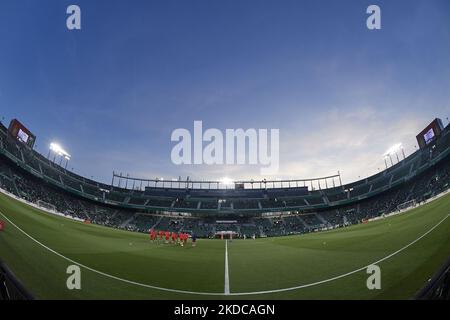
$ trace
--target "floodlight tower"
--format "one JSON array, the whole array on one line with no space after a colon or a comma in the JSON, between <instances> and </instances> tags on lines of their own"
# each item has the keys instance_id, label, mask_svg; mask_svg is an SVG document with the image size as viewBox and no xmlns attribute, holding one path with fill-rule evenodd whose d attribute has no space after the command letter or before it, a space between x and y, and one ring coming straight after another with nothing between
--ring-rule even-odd
<instances>
[{"instance_id":1,"label":"floodlight tower","mask_svg":"<svg viewBox=\"0 0 450 320\"><path fill-rule=\"evenodd\" d=\"M403 149L403 147L401 143L397 143L391 147L384 153L386 169L387 167L387 163L386 159L388 156L391 162L391 166L395 165L393 164L392 155L394 155L395 153L398 162L397 163L401 162L400 161L397 151L401 149L403 154L403 158L405 159L405 155Z\"/></svg>"},{"instance_id":2,"label":"floodlight tower","mask_svg":"<svg viewBox=\"0 0 450 320\"><path fill-rule=\"evenodd\" d=\"M391 166L393 166L393 161L390 153L388 156L391 162Z\"/></svg>"},{"instance_id":3,"label":"floodlight tower","mask_svg":"<svg viewBox=\"0 0 450 320\"><path fill-rule=\"evenodd\" d=\"M52 151L54 155L53 160L54 164L56 160L57 155L58 156L60 157L60 161L59 164L61 167L63 159L67 160L66 161L65 165L65 169L67 169L68 162L71 158L71 155L60 146L59 144L52 142L50 145L48 156L49 159Z\"/></svg>"}]
</instances>

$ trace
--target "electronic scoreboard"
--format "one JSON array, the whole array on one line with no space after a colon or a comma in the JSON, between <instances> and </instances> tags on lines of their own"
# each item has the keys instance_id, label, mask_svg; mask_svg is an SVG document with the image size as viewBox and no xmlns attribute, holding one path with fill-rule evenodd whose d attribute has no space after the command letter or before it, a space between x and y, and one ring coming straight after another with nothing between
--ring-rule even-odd
<instances>
[{"instance_id":1,"label":"electronic scoreboard","mask_svg":"<svg viewBox=\"0 0 450 320\"><path fill-rule=\"evenodd\" d=\"M416 136L419 146L421 149L423 148L436 139L436 137L440 135L444 128L441 119L437 118L436 118L424 129Z\"/></svg>"},{"instance_id":2,"label":"electronic scoreboard","mask_svg":"<svg viewBox=\"0 0 450 320\"><path fill-rule=\"evenodd\" d=\"M32 148L33 148L34 144L35 144L36 136L31 133L25 126L16 119L13 119L10 123L8 130L11 136Z\"/></svg>"}]
</instances>

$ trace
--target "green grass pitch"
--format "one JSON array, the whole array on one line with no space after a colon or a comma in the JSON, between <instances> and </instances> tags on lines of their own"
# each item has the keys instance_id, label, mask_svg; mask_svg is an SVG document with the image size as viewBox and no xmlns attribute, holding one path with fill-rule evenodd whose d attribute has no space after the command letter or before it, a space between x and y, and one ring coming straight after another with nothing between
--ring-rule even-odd
<instances>
[{"instance_id":1,"label":"green grass pitch","mask_svg":"<svg viewBox=\"0 0 450 320\"><path fill-rule=\"evenodd\" d=\"M295 236L249 240L234 240L228 243L229 295L224 295L225 269L225 240L199 240L196 248L167 245L157 245L148 241L148 235L122 231L95 225L88 225L42 212L0 193L0 220L6 220L6 229L0 233L0 259L4 260L28 289L39 299L276 299L409 299L417 292L445 261L450 255L450 194L406 213L368 223L331 231ZM381 290L367 290L366 283L368 276L364 267L382 259L377 265L381 268ZM67 290L67 266L74 264L71 260L81 265L81 290ZM191 293L162 290L154 287L187 291ZM272 291L299 286L305 287L284 291Z\"/></svg>"}]
</instances>

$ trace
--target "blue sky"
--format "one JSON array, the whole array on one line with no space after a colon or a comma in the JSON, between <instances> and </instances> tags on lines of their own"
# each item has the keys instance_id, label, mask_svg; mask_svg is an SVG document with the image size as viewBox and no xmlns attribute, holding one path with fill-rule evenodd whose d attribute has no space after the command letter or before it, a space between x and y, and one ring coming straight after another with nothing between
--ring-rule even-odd
<instances>
[{"instance_id":1,"label":"blue sky","mask_svg":"<svg viewBox=\"0 0 450 320\"><path fill-rule=\"evenodd\" d=\"M113 170L141 177L237 178L259 178L259 166L239 166L173 165L169 154L174 144L170 140L171 132L178 127L192 130L194 120L202 120L205 128L280 128L280 172L275 178L306 178L332 174L340 170L346 183L374 173L384 166L382 155L393 143L402 142L408 154L414 151L415 135L435 117L441 117L446 125L450 110L450 1L275 1L267 0L105 1L45 1L3 0L0 5L0 115L6 122L17 117L37 136L37 150L46 155L50 142L59 141L73 156L69 168L80 174L106 182L110 181ZM80 5L82 14L82 31L69 31L66 27L66 7L71 4ZM366 28L366 8L371 4L380 5L382 13L382 30L370 31Z\"/></svg>"}]
</instances>

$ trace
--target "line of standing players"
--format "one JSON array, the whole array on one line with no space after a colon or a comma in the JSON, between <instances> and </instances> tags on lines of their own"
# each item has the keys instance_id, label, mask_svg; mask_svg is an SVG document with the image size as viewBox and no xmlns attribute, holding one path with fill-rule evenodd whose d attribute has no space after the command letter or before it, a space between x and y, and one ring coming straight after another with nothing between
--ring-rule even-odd
<instances>
[{"instance_id":1,"label":"line of standing players","mask_svg":"<svg viewBox=\"0 0 450 320\"><path fill-rule=\"evenodd\" d=\"M149 236L150 236L150 240L159 244L162 243L167 243L178 244L182 246L186 245L189 238L189 234L187 233L179 233L167 231L161 231L163 230L158 231L153 229L150 229ZM195 247L196 245L196 238L195 234L191 234L192 242L192 246Z\"/></svg>"}]
</instances>

